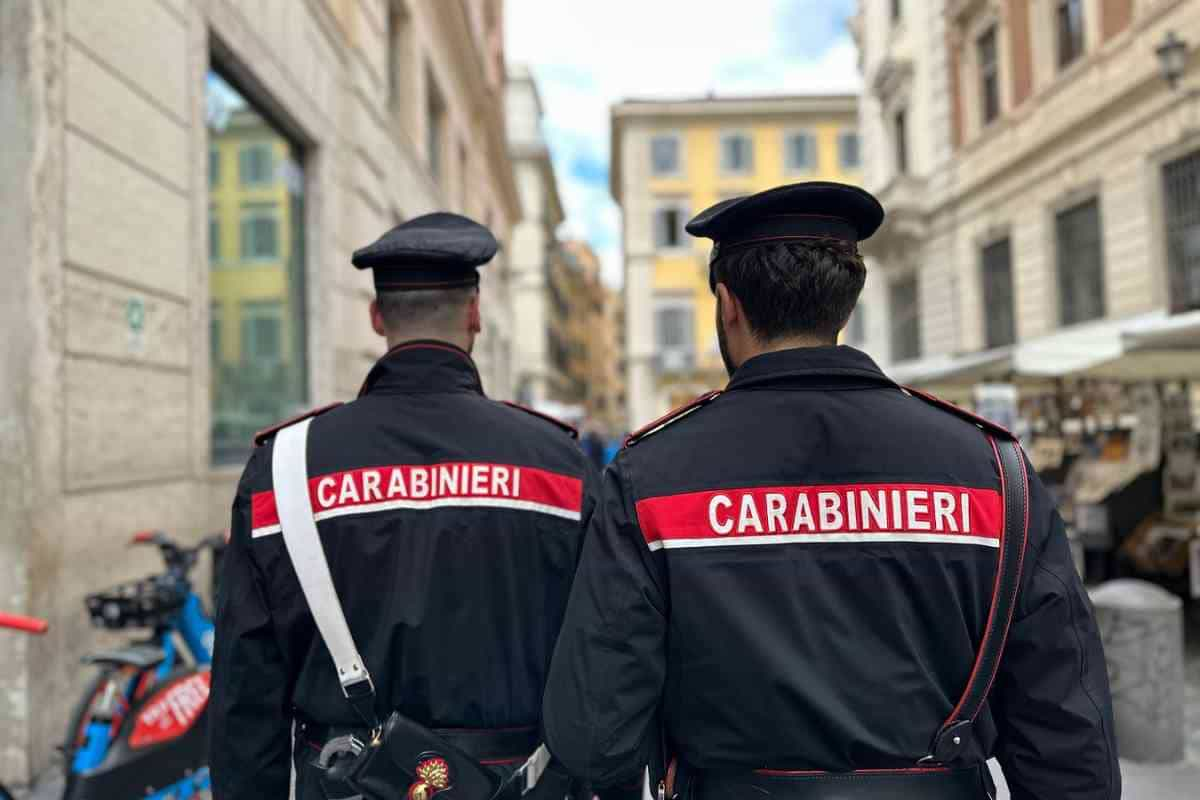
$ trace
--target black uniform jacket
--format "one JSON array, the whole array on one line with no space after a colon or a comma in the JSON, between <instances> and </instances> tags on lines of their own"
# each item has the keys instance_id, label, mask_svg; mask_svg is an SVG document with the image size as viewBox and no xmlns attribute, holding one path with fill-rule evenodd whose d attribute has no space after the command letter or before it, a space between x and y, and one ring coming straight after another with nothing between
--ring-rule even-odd
<instances>
[{"instance_id":1,"label":"black uniform jacket","mask_svg":"<svg viewBox=\"0 0 1200 800\"><path fill-rule=\"evenodd\" d=\"M602 786L627 781L648 761L655 710L661 703L666 730L677 755L695 769L771 768L836 771L914 767L961 696L982 637L993 591L1002 521L999 469L989 440L979 426L900 389L863 353L846 346L780 351L755 357L738 369L725 392L627 446L605 473L600 509L593 515L550 674L544 710L546 742L568 768ZM975 729L970 759L998 756L1017 798L1115 798L1119 796L1110 696L1100 639L1051 496L1034 475L1022 586L999 675Z\"/></svg>"},{"instance_id":2,"label":"black uniform jacket","mask_svg":"<svg viewBox=\"0 0 1200 800\"><path fill-rule=\"evenodd\" d=\"M466 353L446 343L422 342L399 345L375 365L358 400L319 415L310 425L307 463L314 511L331 572L354 638L375 684L381 714L396 708L420 722L435 727L499 728L537 725L552 648L561 623L582 540L581 520L591 516L596 479L567 428L485 397L474 364ZM278 528L271 478L272 443L268 440L251 455L233 504L232 537L221 580L211 703L211 767L216 800L287 798L292 719L339 725L362 725L342 694L330 655L318 634Z\"/></svg>"}]
</instances>

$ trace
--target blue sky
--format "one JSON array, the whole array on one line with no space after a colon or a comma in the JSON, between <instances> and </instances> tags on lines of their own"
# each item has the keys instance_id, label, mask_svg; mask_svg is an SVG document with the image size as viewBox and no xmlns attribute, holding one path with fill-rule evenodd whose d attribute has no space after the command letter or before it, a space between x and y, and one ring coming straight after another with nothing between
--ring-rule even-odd
<instances>
[{"instance_id":1,"label":"blue sky","mask_svg":"<svg viewBox=\"0 0 1200 800\"><path fill-rule=\"evenodd\" d=\"M609 105L624 98L697 96L707 94L755 94L858 91L855 50L846 24L856 0L507 0L506 41L508 62L530 65L537 79L545 107L544 131L549 141L568 218L562 234L587 239L601 255L606 282L616 287L621 283L620 215L608 192Z\"/></svg>"}]
</instances>

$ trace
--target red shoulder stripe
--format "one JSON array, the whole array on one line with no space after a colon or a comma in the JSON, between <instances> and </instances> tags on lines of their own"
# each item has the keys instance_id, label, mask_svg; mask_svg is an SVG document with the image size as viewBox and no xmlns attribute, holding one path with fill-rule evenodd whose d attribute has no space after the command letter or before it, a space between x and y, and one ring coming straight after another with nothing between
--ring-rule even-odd
<instances>
[{"instance_id":1,"label":"red shoulder stripe","mask_svg":"<svg viewBox=\"0 0 1200 800\"><path fill-rule=\"evenodd\" d=\"M906 392L928 403L953 414L989 432L1011 441L1016 441L1016 436L1004 427L994 422L927 392L910 387L900 387Z\"/></svg>"},{"instance_id":2,"label":"red shoulder stripe","mask_svg":"<svg viewBox=\"0 0 1200 800\"><path fill-rule=\"evenodd\" d=\"M254 435L253 442L255 446L261 446L272 436L284 428L308 418L317 416L344 404L340 401L312 409L280 422L259 431Z\"/></svg>"},{"instance_id":3,"label":"red shoulder stripe","mask_svg":"<svg viewBox=\"0 0 1200 800\"><path fill-rule=\"evenodd\" d=\"M508 406L520 410L548 421L567 432L570 436L577 439L579 435L577 428L548 414L514 402L506 401L499 401Z\"/></svg>"},{"instance_id":4,"label":"red shoulder stripe","mask_svg":"<svg viewBox=\"0 0 1200 800\"><path fill-rule=\"evenodd\" d=\"M696 397L691 401L676 408L659 418L630 434L624 442L624 447L628 447L636 443L646 436L710 402L722 394L722 390L714 390Z\"/></svg>"}]
</instances>

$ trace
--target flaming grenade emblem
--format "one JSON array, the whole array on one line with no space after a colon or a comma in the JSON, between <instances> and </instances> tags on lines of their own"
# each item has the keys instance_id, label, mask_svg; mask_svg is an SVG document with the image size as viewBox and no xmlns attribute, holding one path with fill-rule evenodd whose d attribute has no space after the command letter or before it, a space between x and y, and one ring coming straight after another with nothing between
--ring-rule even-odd
<instances>
[{"instance_id":1,"label":"flaming grenade emblem","mask_svg":"<svg viewBox=\"0 0 1200 800\"><path fill-rule=\"evenodd\" d=\"M407 794L407 800L432 800L434 795L449 788L450 784L449 780L450 776L448 763L442 757L431 757L420 762L415 770L418 780L411 785Z\"/></svg>"}]
</instances>

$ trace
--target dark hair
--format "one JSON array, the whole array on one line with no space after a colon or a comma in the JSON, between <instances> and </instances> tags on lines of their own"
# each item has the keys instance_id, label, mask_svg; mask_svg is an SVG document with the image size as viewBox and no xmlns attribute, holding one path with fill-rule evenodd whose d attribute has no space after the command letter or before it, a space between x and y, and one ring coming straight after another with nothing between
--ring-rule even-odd
<instances>
[{"instance_id":1,"label":"dark hair","mask_svg":"<svg viewBox=\"0 0 1200 800\"><path fill-rule=\"evenodd\" d=\"M477 292L477 287L472 286L427 290L379 290L376 295L378 307L386 328L391 331L436 334L443 328L455 324L466 305Z\"/></svg>"},{"instance_id":2,"label":"dark hair","mask_svg":"<svg viewBox=\"0 0 1200 800\"><path fill-rule=\"evenodd\" d=\"M744 247L719 256L711 266L713 284L722 283L742 304L752 331L760 340L769 341L788 336L803 335L817 336L833 341L847 322L865 282L866 268L855 246L836 239L812 239Z\"/></svg>"}]
</instances>

